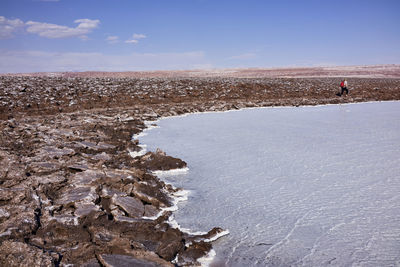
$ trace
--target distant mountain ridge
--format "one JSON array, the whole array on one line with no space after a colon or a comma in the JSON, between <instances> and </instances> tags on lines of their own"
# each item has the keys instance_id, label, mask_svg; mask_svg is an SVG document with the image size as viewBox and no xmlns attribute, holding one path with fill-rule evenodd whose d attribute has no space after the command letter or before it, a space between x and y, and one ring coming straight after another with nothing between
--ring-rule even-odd
<instances>
[{"instance_id":1,"label":"distant mountain ridge","mask_svg":"<svg viewBox=\"0 0 400 267\"><path fill-rule=\"evenodd\" d=\"M164 71L162 70L156 71L133 71L115 72L95 71L73 72L50 72L28 73L0 74L10 76L30 76L63 77L68 77L117 78L200 78L217 77L226 78L230 77L235 78L300 78L323 77L349 77L372 78L400 78L400 64L388 64L386 65L370 65L348 66L305 67L266 68L251 68L219 69L179 70Z\"/></svg>"}]
</instances>

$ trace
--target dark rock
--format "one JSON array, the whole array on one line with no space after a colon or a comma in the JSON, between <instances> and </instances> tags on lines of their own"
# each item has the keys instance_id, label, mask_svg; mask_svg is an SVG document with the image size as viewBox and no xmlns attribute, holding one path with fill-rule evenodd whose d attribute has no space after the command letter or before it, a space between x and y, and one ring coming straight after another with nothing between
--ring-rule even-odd
<instances>
[{"instance_id":1,"label":"dark rock","mask_svg":"<svg viewBox=\"0 0 400 267\"><path fill-rule=\"evenodd\" d=\"M83 171L75 173L72 178L73 182L73 184L78 185L76 184L84 185L88 185L92 184L96 182L100 179L104 178L105 176L104 172L101 170L91 169L81 170Z\"/></svg>"},{"instance_id":2,"label":"dark rock","mask_svg":"<svg viewBox=\"0 0 400 267\"><path fill-rule=\"evenodd\" d=\"M125 211L128 215L129 216L133 218L140 218L143 216L144 212L144 207L143 203L139 200L135 198L127 196L117 196L115 195L111 200L113 204L119 207Z\"/></svg>"},{"instance_id":3,"label":"dark rock","mask_svg":"<svg viewBox=\"0 0 400 267\"><path fill-rule=\"evenodd\" d=\"M96 200L97 196L94 189L91 187L72 187L68 189L66 190L68 191L63 192L61 198L60 198L55 202L58 204L62 204L66 205L72 203L72 204L79 201L83 200L92 201Z\"/></svg>"},{"instance_id":4,"label":"dark rock","mask_svg":"<svg viewBox=\"0 0 400 267\"><path fill-rule=\"evenodd\" d=\"M75 153L76 152L72 149L66 148L59 149L59 148L47 146L43 148L43 152L40 153L45 153L49 156L53 158L56 157L60 157L66 155L71 155Z\"/></svg>"},{"instance_id":5,"label":"dark rock","mask_svg":"<svg viewBox=\"0 0 400 267\"><path fill-rule=\"evenodd\" d=\"M183 235L182 234L179 230L170 228L165 232L164 232L161 239L162 243L161 244L158 248L157 250L157 254L161 256L163 258L168 261L172 261L176 256L180 250L184 247Z\"/></svg>"},{"instance_id":6,"label":"dark rock","mask_svg":"<svg viewBox=\"0 0 400 267\"><path fill-rule=\"evenodd\" d=\"M197 259L205 256L211 248L212 247L210 243L202 242L194 242L187 248L183 251L184 252L179 253L178 258L179 262L183 265L192 265Z\"/></svg>"},{"instance_id":7,"label":"dark rock","mask_svg":"<svg viewBox=\"0 0 400 267\"><path fill-rule=\"evenodd\" d=\"M152 217L156 216L159 212L159 209L156 207L152 205L145 205L144 208L144 216L147 217Z\"/></svg>"},{"instance_id":8,"label":"dark rock","mask_svg":"<svg viewBox=\"0 0 400 267\"><path fill-rule=\"evenodd\" d=\"M174 157L168 156L162 153L158 153L148 152L143 156L141 157L140 162L141 166L149 170L155 171L156 170L169 170L174 169L183 168L187 166L186 162Z\"/></svg>"},{"instance_id":9,"label":"dark rock","mask_svg":"<svg viewBox=\"0 0 400 267\"><path fill-rule=\"evenodd\" d=\"M61 165L55 162L34 162L28 166L28 169L30 173L35 173L40 175L42 174L46 174L58 171L61 167Z\"/></svg>"},{"instance_id":10,"label":"dark rock","mask_svg":"<svg viewBox=\"0 0 400 267\"><path fill-rule=\"evenodd\" d=\"M102 264L107 267L129 267L133 266L142 267L158 267L159 265L153 262L148 261L141 259L137 259L131 256L123 255L106 255L102 254L104 255L99 255L99 258Z\"/></svg>"},{"instance_id":11,"label":"dark rock","mask_svg":"<svg viewBox=\"0 0 400 267\"><path fill-rule=\"evenodd\" d=\"M91 157L93 159L98 161L102 160L100 161L106 161L111 160L111 156L104 152L100 153L102 154L97 154Z\"/></svg>"},{"instance_id":12,"label":"dark rock","mask_svg":"<svg viewBox=\"0 0 400 267\"><path fill-rule=\"evenodd\" d=\"M68 166L69 169L77 171L84 171L89 169L88 165L84 164L76 164Z\"/></svg>"},{"instance_id":13,"label":"dark rock","mask_svg":"<svg viewBox=\"0 0 400 267\"><path fill-rule=\"evenodd\" d=\"M208 234L201 235L197 237L196 236L196 241L203 240L207 240L212 239L216 236L224 231L223 229L218 227L214 227L214 228L207 233Z\"/></svg>"},{"instance_id":14,"label":"dark rock","mask_svg":"<svg viewBox=\"0 0 400 267\"><path fill-rule=\"evenodd\" d=\"M99 207L93 203L75 203L76 209L74 213L75 216L80 217L86 216L90 214L91 212L95 212L99 210Z\"/></svg>"}]
</instances>

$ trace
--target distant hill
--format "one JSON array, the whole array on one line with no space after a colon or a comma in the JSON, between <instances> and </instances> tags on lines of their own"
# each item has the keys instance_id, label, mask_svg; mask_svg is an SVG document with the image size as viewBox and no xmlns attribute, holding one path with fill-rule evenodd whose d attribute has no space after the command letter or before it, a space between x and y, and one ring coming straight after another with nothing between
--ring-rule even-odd
<instances>
[{"instance_id":1,"label":"distant hill","mask_svg":"<svg viewBox=\"0 0 400 267\"><path fill-rule=\"evenodd\" d=\"M160 71L137 71L115 72L88 71L82 72L50 72L32 73L4 74L14 76L43 76L66 77L87 77L132 78L184 78L189 78L196 77L200 78L213 77L220 77L225 78L229 77L240 78L291 78L330 77L349 77L372 78L400 78L400 65L375 65L353 66L312 67L265 68L249 68L227 69L190 70Z\"/></svg>"}]
</instances>

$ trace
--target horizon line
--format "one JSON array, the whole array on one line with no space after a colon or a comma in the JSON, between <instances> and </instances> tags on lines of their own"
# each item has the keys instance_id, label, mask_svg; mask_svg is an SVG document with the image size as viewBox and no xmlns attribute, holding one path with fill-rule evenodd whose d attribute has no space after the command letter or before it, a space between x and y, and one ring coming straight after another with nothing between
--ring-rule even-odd
<instances>
[{"instance_id":1,"label":"horizon line","mask_svg":"<svg viewBox=\"0 0 400 267\"><path fill-rule=\"evenodd\" d=\"M237 67L217 68L219 67L211 68L175 69L169 70L165 69L149 70L120 70L116 71L96 70L86 70L78 71L80 70L57 71L17 72L6 72L0 73L0 75L21 75L54 73L55 74L80 73L152 73L165 72L163 73L172 72L190 72L223 71L246 70L279 70L302 69L329 68L336 68L375 67L386 67L384 66L400 67L400 64L394 63L389 63L387 64L378 64L344 65L323 65L301 66L290 65L286 66L266 67Z\"/></svg>"}]
</instances>

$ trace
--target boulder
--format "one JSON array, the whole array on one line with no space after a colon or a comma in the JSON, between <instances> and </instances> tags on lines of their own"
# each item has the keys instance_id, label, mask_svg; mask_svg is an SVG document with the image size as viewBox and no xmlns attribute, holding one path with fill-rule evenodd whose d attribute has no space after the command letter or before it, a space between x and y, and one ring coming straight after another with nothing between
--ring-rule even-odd
<instances>
[{"instance_id":1,"label":"boulder","mask_svg":"<svg viewBox=\"0 0 400 267\"><path fill-rule=\"evenodd\" d=\"M144 207L143 203L139 200L135 198L128 196L121 196L115 195L112 199L112 203L117 206L119 207L127 213L129 217L136 218L140 218L143 216L144 212Z\"/></svg>"},{"instance_id":2,"label":"boulder","mask_svg":"<svg viewBox=\"0 0 400 267\"><path fill-rule=\"evenodd\" d=\"M97 195L94 188L90 187L70 187L70 188L65 191L66 192L61 192L61 198L59 198L56 202L56 204L61 204L63 205L72 204L76 202L81 201L93 202L97 199Z\"/></svg>"},{"instance_id":3,"label":"boulder","mask_svg":"<svg viewBox=\"0 0 400 267\"><path fill-rule=\"evenodd\" d=\"M174 260L177 254L184 246L184 244L183 237L182 232L176 229L170 228L162 234L161 243L157 250L157 254L164 259L168 261L170 261Z\"/></svg>"},{"instance_id":4,"label":"boulder","mask_svg":"<svg viewBox=\"0 0 400 267\"><path fill-rule=\"evenodd\" d=\"M180 159L165 155L166 154L161 151L156 152L158 153L149 152L142 156L140 160L140 165L146 168L146 169L154 171L159 170L165 170L178 169L187 167L187 163Z\"/></svg>"}]
</instances>

